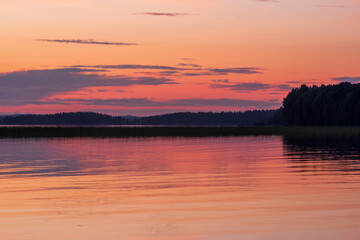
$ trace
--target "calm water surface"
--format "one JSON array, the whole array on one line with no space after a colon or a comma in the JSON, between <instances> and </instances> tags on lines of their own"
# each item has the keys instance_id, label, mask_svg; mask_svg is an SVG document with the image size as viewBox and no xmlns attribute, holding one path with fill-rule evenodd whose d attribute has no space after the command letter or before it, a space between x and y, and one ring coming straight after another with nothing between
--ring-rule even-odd
<instances>
[{"instance_id":1,"label":"calm water surface","mask_svg":"<svg viewBox=\"0 0 360 240\"><path fill-rule=\"evenodd\" d=\"M359 143L336 139L316 140L275 137L185 138L71 139L14 140L10 139L0 140L0 239L9 240L202 240L258 239L281 240L357 239L360 234L360 156Z\"/></svg>"}]
</instances>

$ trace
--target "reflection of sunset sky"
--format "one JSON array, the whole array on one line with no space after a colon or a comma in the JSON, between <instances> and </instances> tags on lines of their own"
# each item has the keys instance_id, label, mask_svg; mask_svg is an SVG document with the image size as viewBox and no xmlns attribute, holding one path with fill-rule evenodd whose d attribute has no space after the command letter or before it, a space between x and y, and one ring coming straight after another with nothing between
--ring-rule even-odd
<instances>
[{"instance_id":1,"label":"reflection of sunset sky","mask_svg":"<svg viewBox=\"0 0 360 240\"><path fill-rule=\"evenodd\" d=\"M117 239L147 240L158 239L184 240L221 239L229 240L236 239L293 239L300 240L306 235L310 239L348 239L359 234L359 151L350 151L345 146L340 146L336 159L328 157L328 150L321 150L321 143L313 143L311 150L301 143L284 139L280 136L266 137L195 138L68 139L19 140L1 139L0 180L0 235L5 239L19 240L28 239L78 240Z\"/></svg>"},{"instance_id":2,"label":"reflection of sunset sky","mask_svg":"<svg viewBox=\"0 0 360 240\"><path fill-rule=\"evenodd\" d=\"M271 158L258 150L265 143L279 147L282 143L280 137L263 137L261 142L255 137L247 137L243 138L224 138L230 151L222 152L223 143L214 138L203 139L194 137L190 141L184 138L177 139L159 138L119 139L104 139L98 140L92 139L56 140L16 141L17 145L12 141L2 140L0 148L8 154L0 162L2 166L9 165L13 171L5 170L9 176L17 176L22 174L34 176L92 175L103 174L136 174L154 175L193 174L195 169L198 174L208 175L215 171L231 171L237 167L245 171L251 165L281 158L282 154L281 148L269 149L273 155ZM256 170L252 169L248 173L252 175L256 174ZM23 172L24 169L32 169L32 171ZM16 151L19 147L23 148L21 152Z\"/></svg>"},{"instance_id":3,"label":"reflection of sunset sky","mask_svg":"<svg viewBox=\"0 0 360 240\"><path fill-rule=\"evenodd\" d=\"M357 82L360 76L357 63L360 59L359 2L355 0L278 1L234 0L191 1L181 0L166 1L160 0L88 1L2 0L0 4L0 26L2 30L0 70L0 113L24 112L45 113L64 111L91 110L115 114L134 114L145 115L177 111L240 110L260 108L269 109L279 107L283 98L292 87L296 87L303 83L311 84L334 83L344 80ZM62 68L77 68L67 72ZM103 100L119 100L111 103ZM35 77L33 70L38 70ZM143 78L149 79L144 83Z\"/></svg>"}]
</instances>

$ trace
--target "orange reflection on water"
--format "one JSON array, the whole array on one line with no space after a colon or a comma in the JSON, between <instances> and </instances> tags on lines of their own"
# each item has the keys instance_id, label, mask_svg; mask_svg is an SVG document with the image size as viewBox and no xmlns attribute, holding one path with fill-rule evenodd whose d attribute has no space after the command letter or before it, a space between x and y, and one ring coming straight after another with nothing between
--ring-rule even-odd
<instances>
[{"instance_id":1,"label":"orange reflection on water","mask_svg":"<svg viewBox=\"0 0 360 240\"><path fill-rule=\"evenodd\" d=\"M1 140L0 149L0 233L1 239L14 240L38 240L47 239L62 240L103 239L150 240L154 239L173 240L227 239L350 239L360 233L360 178L355 166L359 166L358 155L351 156L353 171L344 171L341 164L323 159L318 162L285 144L282 137L240 137L236 138L110 139Z\"/></svg>"}]
</instances>

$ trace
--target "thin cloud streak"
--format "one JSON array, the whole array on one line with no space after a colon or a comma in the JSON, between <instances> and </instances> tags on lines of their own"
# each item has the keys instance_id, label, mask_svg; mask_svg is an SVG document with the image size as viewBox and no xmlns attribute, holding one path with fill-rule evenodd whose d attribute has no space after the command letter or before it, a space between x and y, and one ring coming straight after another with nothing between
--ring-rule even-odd
<instances>
[{"instance_id":1,"label":"thin cloud streak","mask_svg":"<svg viewBox=\"0 0 360 240\"><path fill-rule=\"evenodd\" d=\"M186 67L188 67L201 68L202 66L198 64L194 64L184 63L181 63L177 64L177 66Z\"/></svg>"},{"instance_id":2,"label":"thin cloud streak","mask_svg":"<svg viewBox=\"0 0 360 240\"><path fill-rule=\"evenodd\" d=\"M356 83L360 82L360 77L351 77L345 76L347 77L342 77L332 78L333 81L341 82L345 82Z\"/></svg>"},{"instance_id":3,"label":"thin cloud streak","mask_svg":"<svg viewBox=\"0 0 360 240\"><path fill-rule=\"evenodd\" d=\"M213 68L203 69L201 65L193 64L179 63L176 67L172 66L154 65L129 64L109 65L73 65L67 67L76 68L85 68L108 69L136 69L159 70L183 71L181 74L179 71L179 76L206 76L217 75L240 74L263 74L262 68L252 67L246 67L224 68ZM193 72L187 72L191 70Z\"/></svg>"},{"instance_id":4,"label":"thin cloud streak","mask_svg":"<svg viewBox=\"0 0 360 240\"><path fill-rule=\"evenodd\" d=\"M138 85L139 86L153 86L173 84L179 84L176 82L167 78L141 77L117 76L108 77L110 76L95 74L84 74L88 72L98 72L98 70L88 69L65 68L61 69L34 70L6 73L0 75L0 106L14 106L25 105L31 103L36 102L48 97L66 92L75 91L88 87L122 87Z\"/></svg>"},{"instance_id":5,"label":"thin cloud streak","mask_svg":"<svg viewBox=\"0 0 360 240\"><path fill-rule=\"evenodd\" d=\"M184 70L184 69L176 67L167 66L155 65L147 65L129 64L122 64L118 65L74 65L69 67L78 68L91 68L110 69L144 69L163 70Z\"/></svg>"},{"instance_id":6,"label":"thin cloud streak","mask_svg":"<svg viewBox=\"0 0 360 240\"><path fill-rule=\"evenodd\" d=\"M123 98L119 99L53 99L58 104L64 103L65 104L73 103L85 105L91 105L110 106L133 107L182 107L210 107L214 106L223 107L255 107L262 108L277 107L280 103L272 101L258 101L254 100L232 99L227 98L211 99L192 98L188 99L176 99L164 101L157 101L146 98ZM38 102L38 104L51 104L51 101L46 103L42 102Z\"/></svg>"},{"instance_id":7,"label":"thin cloud streak","mask_svg":"<svg viewBox=\"0 0 360 240\"><path fill-rule=\"evenodd\" d=\"M118 42L99 41L97 41L93 39L86 40L78 39L35 39L35 41L48 42L58 43L73 44L84 44L103 45L107 45L122 46L126 46L139 45L138 43L134 43Z\"/></svg>"},{"instance_id":8,"label":"thin cloud streak","mask_svg":"<svg viewBox=\"0 0 360 240\"><path fill-rule=\"evenodd\" d=\"M286 84L277 84L279 85L273 84L267 84L256 82L242 82L244 83L226 84L222 84L220 83L210 84L211 89L212 88L221 88L239 92L251 92L255 91L272 89L283 90L289 90L293 88L290 85Z\"/></svg>"},{"instance_id":9,"label":"thin cloud streak","mask_svg":"<svg viewBox=\"0 0 360 240\"><path fill-rule=\"evenodd\" d=\"M244 68L211 68L208 70L215 73L230 74L228 73L239 74L260 74L264 73L259 70L263 70L262 69L254 67L248 67Z\"/></svg>"},{"instance_id":10,"label":"thin cloud streak","mask_svg":"<svg viewBox=\"0 0 360 240\"><path fill-rule=\"evenodd\" d=\"M349 8L347 6L343 5L316 5L316 7L325 8Z\"/></svg>"}]
</instances>

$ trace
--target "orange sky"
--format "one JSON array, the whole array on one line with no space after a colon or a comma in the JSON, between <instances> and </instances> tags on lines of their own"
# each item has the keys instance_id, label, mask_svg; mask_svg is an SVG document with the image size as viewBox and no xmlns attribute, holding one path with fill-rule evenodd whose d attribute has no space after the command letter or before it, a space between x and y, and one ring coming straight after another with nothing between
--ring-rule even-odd
<instances>
[{"instance_id":1,"label":"orange sky","mask_svg":"<svg viewBox=\"0 0 360 240\"><path fill-rule=\"evenodd\" d=\"M360 60L360 2L356 0L317 0L311 1L289 0L269 1L249 0L103 0L0 0L0 27L2 31L0 41L0 113L48 113L87 110L113 114L147 115L179 111L200 111L241 110L261 108L270 109L279 107L283 98L291 88L304 84L327 84L341 81L360 82L359 64Z\"/></svg>"}]
</instances>

